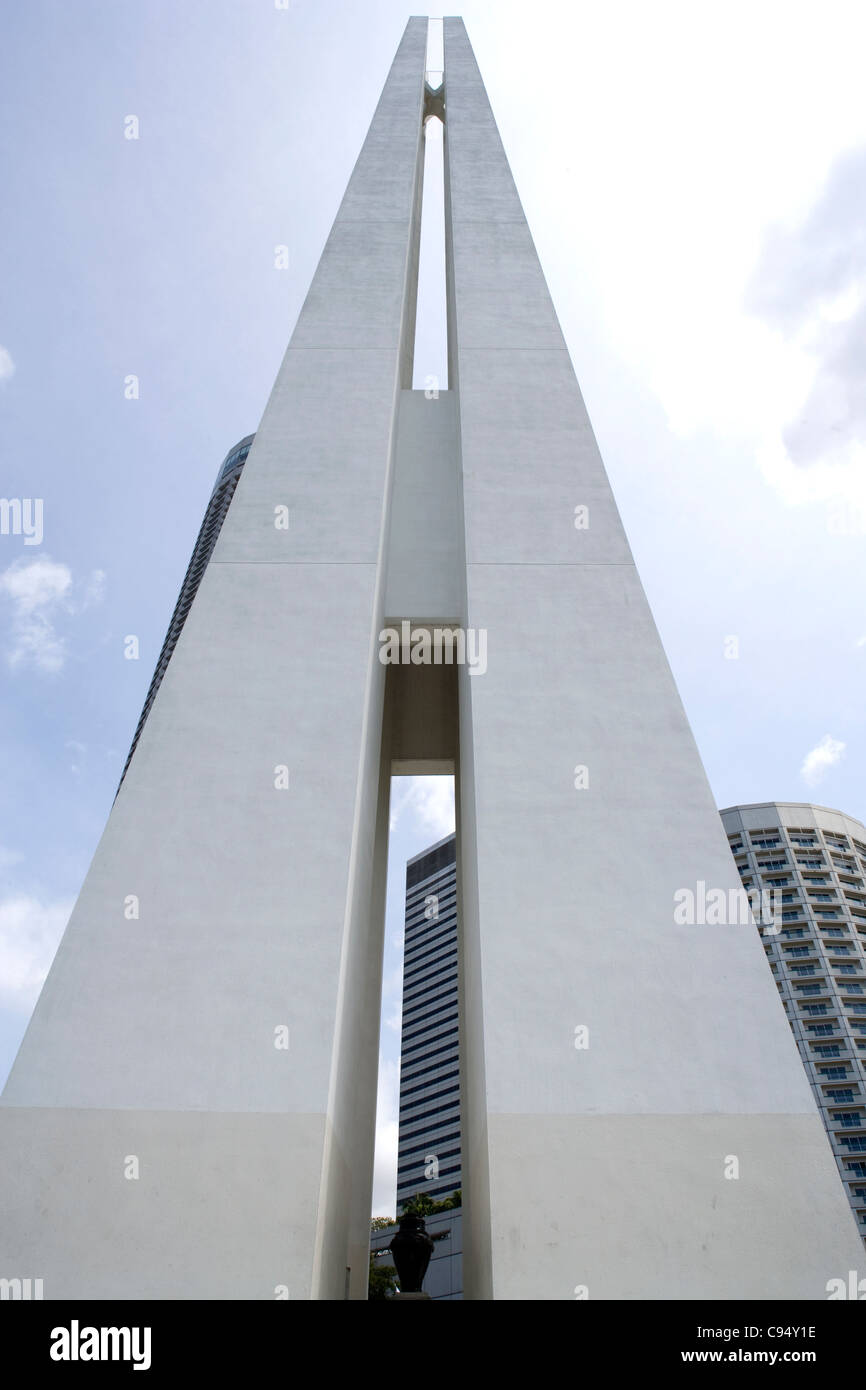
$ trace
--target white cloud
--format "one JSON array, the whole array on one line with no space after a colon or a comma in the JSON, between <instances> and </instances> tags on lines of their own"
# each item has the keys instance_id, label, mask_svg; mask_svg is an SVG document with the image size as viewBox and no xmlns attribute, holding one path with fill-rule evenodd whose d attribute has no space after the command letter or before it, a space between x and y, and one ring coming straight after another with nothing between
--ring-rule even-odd
<instances>
[{"instance_id":1,"label":"white cloud","mask_svg":"<svg viewBox=\"0 0 866 1390\"><path fill-rule=\"evenodd\" d=\"M18 863L23 859L23 855L19 851L9 850L0 844L0 872L4 872Z\"/></svg>"},{"instance_id":2,"label":"white cloud","mask_svg":"<svg viewBox=\"0 0 866 1390\"><path fill-rule=\"evenodd\" d=\"M823 509L821 525L831 535L866 535L866 447L853 443L831 457L828 445L827 456L806 466L799 465L791 459L781 439L769 439L757 449L757 462L764 479L788 507L821 505Z\"/></svg>"},{"instance_id":3,"label":"white cloud","mask_svg":"<svg viewBox=\"0 0 866 1390\"><path fill-rule=\"evenodd\" d=\"M420 833L429 835L432 842L455 832L454 785L453 778L448 776L417 776L406 778L393 779L390 828L393 832L408 816L413 819Z\"/></svg>"},{"instance_id":4,"label":"white cloud","mask_svg":"<svg viewBox=\"0 0 866 1390\"><path fill-rule=\"evenodd\" d=\"M57 630L58 621L64 616L82 611L102 599L105 577L103 571L95 570L82 585L80 598L76 598L72 574L68 566L52 560L47 555L31 560L19 559L0 575L0 596L6 596L11 606L11 643L7 651L7 663L14 669L28 666L52 674L61 670L66 659L67 643Z\"/></svg>"},{"instance_id":5,"label":"white cloud","mask_svg":"<svg viewBox=\"0 0 866 1390\"><path fill-rule=\"evenodd\" d=\"M32 896L20 894L0 902L0 1003L23 1012L29 1011L35 1002L52 961L73 905L66 901L44 903Z\"/></svg>"},{"instance_id":6,"label":"white cloud","mask_svg":"<svg viewBox=\"0 0 866 1390\"><path fill-rule=\"evenodd\" d=\"M86 745L76 740L67 740L64 746L68 749L70 754L69 769L74 775L80 774L87 753L87 749Z\"/></svg>"},{"instance_id":7,"label":"white cloud","mask_svg":"<svg viewBox=\"0 0 866 1390\"><path fill-rule=\"evenodd\" d=\"M10 353L4 346L0 345L0 382L3 382L11 378L15 371L15 365Z\"/></svg>"},{"instance_id":8,"label":"white cloud","mask_svg":"<svg viewBox=\"0 0 866 1390\"><path fill-rule=\"evenodd\" d=\"M105 572L101 570L94 570L84 584L80 608L83 610L102 601L104 597L106 577Z\"/></svg>"},{"instance_id":9,"label":"white cloud","mask_svg":"<svg viewBox=\"0 0 866 1390\"><path fill-rule=\"evenodd\" d=\"M780 4L734 5L744 23L751 13L749 52L744 52L735 20L725 35L714 33L714 64L683 64L689 41L706 27L697 7L684 5L668 36L652 10L629 17L633 52L618 51L613 7L599 7L598 18L574 17L602 59L576 90L564 77L571 46L556 54L536 35L521 56L522 80L534 87L548 79L538 107L547 124L562 102L560 129L546 142L537 139L531 116L524 134L507 101L503 107L504 138L533 227L563 285L553 298L567 313L577 264L591 280L609 346L654 390L673 433L683 438L711 432L735 444L789 507L844 504L857 512L865 502L863 362L866 266L862 199L866 113L829 64L817 80L818 49L828 58L832 35L816 35L814 24L784 22ZM626 96L615 112L604 99L609 56L615 59ZM606 109L603 137L587 142L579 134L601 102ZM785 63L767 63L784 30ZM738 95L735 112L724 94L735 70ZM863 6L845 17L863 35ZM839 59L853 80L854 57L847 53ZM683 102L700 115L683 124ZM815 100L798 102L807 85ZM561 20L561 33L569 33L572 20ZM562 177L571 165L581 176Z\"/></svg>"},{"instance_id":10,"label":"white cloud","mask_svg":"<svg viewBox=\"0 0 866 1390\"><path fill-rule=\"evenodd\" d=\"M65 598L73 582L68 566L50 560L46 556L31 561L20 560L12 564L0 578L0 584L5 592L13 599L21 615L28 616Z\"/></svg>"},{"instance_id":11,"label":"white cloud","mask_svg":"<svg viewBox=\"0 0 866 1390\"><path fill-rule=\"evenodd\" d=\"M815 747L806 756L800 770L801 775L808 785L813 786L821 781L828 769L839 762L845 750L845 743L834 739L827 733Z\"/></svg>"},{"instance_id":12,"label":"white cloud","mask_svg":"<svg viewBox=\"0 0 866 1390\"><path fill-rule=\"evenodd\" d=\"M54 625L59 614L69 609L68 595L72 585L71 572L66 565L54 562L46 556L31 561L19 560L12 564L0 577L0 592L10 600L12 605L12 644L6 655L11 668L29 665L53 674L62 668L65 658L65 642L58 636Z\"/></svg>"},{"instance_id":13,"label":"white cloud","mask_svg":"<svg viewBox=\"0 0 866 1390\"><path fill-rule=\"evenodd\" d=\"M396 1209L396 1185L398 1138L399 1088L399 1062L387 1061L380 1056L377 1102L376 1133L372 1215L377 1216L394 1216Z\"/></svg>"},{"instance_id":14,"label":"white cloud","mask_svg":"<svg viewBox=\"0 0 866 1390\"><path fill-rule=\"evenodd\" d=\"M835 504L835 514L830 520L830 531L861 533L866 527L866 396L862 388L866 323L866 253L862 231L862 189L866 166L866 150L860 148L838 157L827 175L819 197L797 222L770 227L761 257L747 293L749 308L774 330L767 340L766 362L752 364L757 392L763 391L768 372L786 365L790 389L785 409L781 396L764 415L758 461L765 478L790 507L819 502Z\"/></svg>"},{"instance_id":15,"label":"white cloud","mask_svg":"<svg viewBox=\"0 0 866 1390\"><path fill-rule=\"evenodd\" d=\"M403 933L399 937L390 943L399 953L398 963L390 970L385 972L383 980L383 1000L382 1011L384 1024L400 1038L402 1030L403 951Z\"/></svg>"}]
</instances>

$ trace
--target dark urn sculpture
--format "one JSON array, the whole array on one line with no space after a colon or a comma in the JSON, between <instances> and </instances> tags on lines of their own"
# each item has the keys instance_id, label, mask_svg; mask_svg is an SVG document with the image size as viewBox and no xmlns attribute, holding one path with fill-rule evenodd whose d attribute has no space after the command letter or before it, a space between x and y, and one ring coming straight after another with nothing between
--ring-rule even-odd
<instances>
[{"instance_id":1,"label":"dark urn sculpture","mask_svg":"<svg viewBox=\"0 0 866 1390\"><path fill-rule=\"evenodd\" d=\"M401 1293L421 1293L423 1280L426 1273L434 1246L434 1241L426 1231L424 1217L411 1213L405 1213L400 1219L398 1232L391 1241L390 1248L399 1279Z\"/></svg>"}]
</instances>

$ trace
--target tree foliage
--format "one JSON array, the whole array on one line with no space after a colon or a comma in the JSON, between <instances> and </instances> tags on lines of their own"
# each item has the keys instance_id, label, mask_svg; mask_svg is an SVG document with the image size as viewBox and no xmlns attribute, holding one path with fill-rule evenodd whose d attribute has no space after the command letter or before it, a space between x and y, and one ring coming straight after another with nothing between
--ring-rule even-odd
<instances>
[{"instance_id":1,"label":"tree foliage","mask_svg":"<svg viewBox=\"0 0 866 1390\"><path fill-rule=\"evenodd\" d=\"M396 1271L392 1265L384 1264L371 1252L368 1296L368 1300L381 1300L391 1297L399 1288Z\"/></svg>"},{"instance_id":2,"label":"tree foliage","mask_svg":"<svg viewBox=\"0 0 866 1390\"><path fill-rule=\"evenodd\" d=\"M425 1193L416 1193L404 1206L404 1213L409 1213L423 1217L442 1213L459 1208L462 1204L462 1192L459 1190L438 1202Z\"/></svg>"}]
</instances>

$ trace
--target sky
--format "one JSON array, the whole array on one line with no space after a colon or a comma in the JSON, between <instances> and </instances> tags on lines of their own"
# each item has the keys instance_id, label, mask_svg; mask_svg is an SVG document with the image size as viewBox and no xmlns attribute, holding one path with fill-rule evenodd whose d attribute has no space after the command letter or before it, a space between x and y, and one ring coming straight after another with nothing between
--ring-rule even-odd
<instances>
[{"instance_id":1,"label":"sky","mask_svg":"<svg viewBox=\"0 0 866 1390\"><path fill-rule=\"evenodd\" d=\"M866 821L862 715L866 666L866 106L861 99L866 12L860 2L640 3L465 3L462 11L644 585L718 804L814 800ZM77 0L31 0L5 10L0 47L0 163L6 212L0 227L5 287L0 307L0 498L42 500L41 524L16 527L10 515L0 536L0 1082L6 1076L101 832L219 463L231 446L256 427L411 8L392 0ZM375 1211L393 1211L402 882L405 859L450 831L453 813L449 784L442 780L394 784ZM435 330L420 346L415 372L439 372ZM128 635L139 638L139 659L123 656Z\"/></svg>"}]
</instances>

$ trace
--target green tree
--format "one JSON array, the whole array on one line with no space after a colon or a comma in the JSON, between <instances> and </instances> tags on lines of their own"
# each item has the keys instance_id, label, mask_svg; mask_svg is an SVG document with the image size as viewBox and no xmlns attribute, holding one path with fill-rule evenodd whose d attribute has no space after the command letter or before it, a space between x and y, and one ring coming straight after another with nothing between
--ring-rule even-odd
<instances>
[{"instance_id":1,"label":"green tree","mask_svg":"<svg viewBox=\"0 0 866 1390\"><path fill-rule=\"evenodd\" d=\"M462 1192L459 1190L449 1196L439 1201L435 1201L427 1193L417 1193L404 1204L404 1212L423 1217L437 1214L460 1207L462 1203Z\"/></svg>"},{"instance_id":2,"label":"green tree","mask_svg":"<svg viewBox=\"0 0 866 1390\"><path fill-rule=\"evenodd\" d=\"M377 1257L375 1253L371 1252L368 1296L368 1300L381 1300L391 1297L399 1288L396 1271L393 1266L385 1263L383 1258L386 1252L382 1252L382 1256Z\"/></svg>"},{"instance_id":3,"label":"green tree","mask_svg":"<svg viewBox=\"0 0 866 1390\"><path fill-rule=\"evenodd\" d=\"M392 1264L385 1263L385 1258L390 1252L386 1250L378 1252L371 1251L369 1279L368 1300L380 1300L391 1297L399 1288L396 1272ZM371 1232L376 1233L397 1226L397 1218L380 1216L371 1218Z\"/></svg>"}]
</instances>

